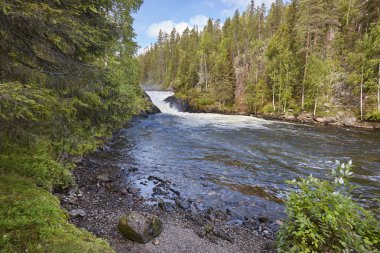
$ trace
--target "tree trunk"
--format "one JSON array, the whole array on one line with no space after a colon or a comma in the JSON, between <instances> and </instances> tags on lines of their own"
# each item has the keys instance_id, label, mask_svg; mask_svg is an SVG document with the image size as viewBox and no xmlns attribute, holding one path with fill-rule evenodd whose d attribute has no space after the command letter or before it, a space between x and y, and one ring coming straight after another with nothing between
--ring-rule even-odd
<instances>
[{"instance_id":1,"label":"tree trunk","mask_svg":"<svg viewBox=\"0 0 380 253\"><path fill-rule=\"evenodd\" d=\"M317 95L315 99L314 109L313 116L316 116L317 106L317 101L318 103Z\"/></svg>"},{"instance_id":2,"label":"tree trunk","mask_svg":"<svg viewBox=\"0 0 380 253\"><path fill-rule=\"evenodd\" d=\"M233 32L234 38L234 40L236 48L237 57L239 57L240 56L239 51L240 51L239 48L238 41L236 33L236 29L235 27Z\"/></svg>"},{"instance_id":3,"label":"tree trunk","mask_svg":"<svg viewBox=\"0 0 380 253\"><path fill-rule=\"evenodd\" d=\"M377 79L377 111L380 112L380 62L379 64L379 73Z\"/></svg>"},{"instance_id":4,"label":"tree trunk","mask_svg":"<svg viewBox=\"0 0 380 253\"><path fill-rule=\"evenodd\" d=\"M286 113L287 99L287 95L288 79L289 73L289 69L287 66L286 74L286 78L284 90L285 92L284 108L284 113Z\"/></svg>"},{"instance_id":5,"label":"tree trunk","mask_svg":"<svg viewBox=\"0 0 380 253\"><path fill-rule=\"evenodd\" d=\"M349 19L351 8L351 0L349 0L348 3L348 8L346 18L346 26L347 28L349 23Z\"/></svg>"},{"instance_id":6,"label":"tree trunk","mask_svg":"<svg viewBox=\"0 0 380 253\"><path fill-rule=\"evenodd\" d=\"M310 34L310 29L309 28L307 35L306 47L305 62L304 74L303 78L302 87L302 96L301 109L304 110L305 92L305 85L307 74L307 69L309 53Z\"/></svg>"},{"instance_id":7,"label":"tree trunk","mask_svg":"<svg viewBox=\"0 0 380 253\"><path fill-rule=\"evenodd\" d=\"M276 76L274 71L274 80L272 90L272 102L274 112L276 110L275 103L275 78Z\"/></svg>"},{"instance_id":8,"label":"tree trunk","mask_svg":"<svg viewBox=\"0 0 380 253\"><path fill-rule=\"evenodd\" d=\"M280 76L279 81L279 85L278 96L279 106L281 109L281 105L282 95L281 97L282 85L281 71L282 69L281 70L282 66L282 65L280 62L280 71L279 69L280 73L279 76Z\"/></svg>"},{"instance_id":9,"label":"tree trunk","mask_svg":"<svg viewBox=\"0 0 380 253\"><path fill-rule=\"evenodd\" d=\"M361 121L363 121L363 91L364 75L364 66L362 66L361 77L360 92L360 109Z\"/></svg>"},{"instance_id":10,"label":"tree trunk","mask_svg":"<svg viewBox=\"0 0 380 253\"><path fill-rule=\"evenodd\" d=\"M205 56L204 62L205 78L205 87L207 92L208 90L208 80L209 82L208 77L208 73L207 64L207 60Z\"/></svg>"},{"instance_id":11,"label":"tree trunk","mask_svg":"<svg viewBox=\"0 0 380 253\"><path fill-rule=\"evenodd\" d=\"M260 66L259 65L259 61L257 61L257 66L255 78L256 84L258 83L259 70Z\"/></svg>"}]
</instances>

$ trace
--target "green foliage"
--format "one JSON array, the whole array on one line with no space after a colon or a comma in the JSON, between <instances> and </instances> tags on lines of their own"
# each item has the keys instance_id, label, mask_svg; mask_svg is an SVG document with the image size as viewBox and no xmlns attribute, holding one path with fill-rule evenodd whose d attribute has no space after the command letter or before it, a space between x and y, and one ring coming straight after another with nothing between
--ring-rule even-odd
<instances>
[{"instance_id":1,"label":"green foliage","mask_svg":"<svg viewBox=\"0 0 380 253\"><path fill-rule=\"evenodd\" d=\"M12 174L6 176L0 175L0 236L0 251L4 253L9 252L50 252L61 253L71 252L75 253L94 252L114 252L105 241L98 239L90 233L76 227L67 221L68 216L60 207L59 200L51 195L49 192L41 188L36 187L34 181Z\"/></svg>"},{"instance_id":2,"label":"green foliage","mask_svg":"<svg viewBox=\"0 0 380 253\"><path fill-rule=\"evenodd\" d=\"M380 112L378 111L373 111L375 112L368 113L366 116L366 120L370 121L379 122L380 122Z\"/></svg>"},{"instance_id":3,"label":"green foliage","mask_svg":"<svg viewBox=\"0 0 380 253\"><path fill-rule=\"evenodd\" d=\"M68 186L72 183L72 179L70 171L70 165L68 164L64 165L52 159L52 157L47 148L42 145L39 145L37 150L30 151L30 150L19 149L17 152L5 153L0 154L0 174L9 174L16 173L19 175L33 179L37 185L49 190L52 190L53 186L55 187L64 188Z\"/></svg>"},{"instance_id":4,"label":"green foliage","mask_svg":"<svg viewBox=\"0 0 380 253\"><path fill-rule=\"evenodd\" d=\"M145 105L141 91L138 86L139 65L134 57L136 46L132 40L134 36L131 13L139 7L142 1L110 0L93 3L86 1L70 1L64 4L59 1L11 1L5 0L0 3L0 46L0 170L7 173L12 172L35 179L38 184L48 188L67 186L69 173L66 165L59 164L70 154L78 155L93 150L101 142L100 137L109 135L142 109Z\"/></svg>"},{"instance_id":5,"label":"green foliage","mask_svg":"<svg viewBox=\"0 0 380 253\"><path fill-rule=\"evenodd\" d=\"M193 100L192 91L196 90L216 101L215 108L228 107L248 113L265 113L269 110L265 106L271 102L274 113L286 113L288 109L301 108L300 110L311 112L315 115L325 115L334 111L349 110L357 113L360 103L360 84L363 76L363 85L364 109L366 113L380 108L380 102L376 92L380 90L379 73L380 34L378 10L374 0L365 1L353 0L341 0L337 1L323 0L282 1L275 0L267 13L265 5L255 6L253 1L243 12L237 11L221 25L220 20L209 20L204 30L186 29L180 36L175 29L169 35L162 31L156 44L138 57L142 68L140 78L142 83L152 84L164 88L171 88L177 93L186 94L189 100ZM324 104L334 105L335 108L326 108Z\"/></svg>"},{"instance_id":6,"label":"green foliage","mask_svg":"<svg viewBox=\"0 0 380 253\"><path fill-rule=\"evenodd\" d=\"M288 216L278 235L277 242L278 252L361 252L365 253L370 252L377 252L380 248L380 223L374 216L352 200L350 193L351 187L348 180L352 174L351 161L347 164L337 162L337 169L332 169L332 174L335 179L331 182L312 177L304 178L299 181L294 180L289 183L297 187L297 191L290 194L286 203L286 212Z\"/></svg>"},{"instance_id":7,"label":"green foliage","mask_svg":"<svg viewBox=\"0 0 380 253\"><path fill-rule=\"evenodd\" d=\"M0 204L0 252L113 252L105 242L84 231L78 229L68 223L66 214L60 209L59 201L48 192L55 188L66 188L72 183L70 155L79 155L95 149L108 136L146 106L142 92L138 86L139 67L134 55L136 51L131 13L137 10L142 0L62 1L40 0L42 1L0 0Z\"/></svg>"},{"instance_id":8,"label":"green foliage","mask_svg":"<svg viewBox=\"0 0 380 253\"><path fill-rule=\"evenodd\" d=\"M207 106L211 105L215 103L215 101L209 98L200 98L196 100L197 105L201 106L199 107Z\"/></svg>"},{"instance_id":9,"label":"green foliage","mask_svg":"<svg viewBox=\"0 0 380 253\"><path fill-rule=\"evenodd\" d=\"M263 114L267 114L274 113L275 111L272 104L268 104L264 106L261 110L261 111Z\"/></svg>"}]
</instances>

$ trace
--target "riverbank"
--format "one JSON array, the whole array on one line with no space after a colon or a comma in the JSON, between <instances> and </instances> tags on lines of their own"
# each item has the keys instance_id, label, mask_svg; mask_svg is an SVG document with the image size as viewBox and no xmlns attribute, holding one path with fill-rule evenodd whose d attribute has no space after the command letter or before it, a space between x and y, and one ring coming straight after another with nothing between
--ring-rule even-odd
<instances>
[{"instance_id":1,"label":"riverbank","mask_svg":"<svg viewBox=\"0 0 380 253\"><path fill-rule=\"evenodd\" d=\"M295 113L291 110L285 113L275 113L273 112L253 114L244 110L237 110L234 108L224 107L220 107L213 105L200 105L190 99L177 98L175 95L166 100L170 105L185 112L198 113L213 113L229 115L237 115L252 116L265 119L308 124L324 126L346 127L373 130L380 130L380 122L360 121L356 117L351 111L338 111L335 113L328 116L314 115L312 113L306 112Z\"/></svg>"},{"instance_id":2,"label":"riverbank","mask_svg":"<svg viewBox=\"0 0 380 253\"><path fill-rule=\"evenodd\" d=\"M72 213L70 221L78 227L84 228L99 237L106 240L116 252L134 252L138 253L151 252L271 252L273 247L274 231L279 229L281 222L277 220L277 224L269 224L267 220L247 219L241 224L234 224L228 212L210 209L203 211L192 208L190 202L176 201L177 204L170 203L147 205L139 193L139 189L127 183L126 177L136 169L131 165L122 168L102 162L101 156L105 154L102 150L84 157L81 161L77 163L77 167L74 171L76 186L66 193L57 193L63 208ZM138 244L123 238L117 229L117 224L121 215L133 210L146 212L157 215L164 221L164 232L154 241L147 244ZM210 227L219 232L206 234Z\"/></svg>"},{"instance_id":3,"label":"riverbank","mask_svg":"<svg viewBox=\"0 0 380 253\"><path fill-rule=\"evenodd\" d=\"M269 120L273 120L289 122L308 124L312 125L321 126L326 126L343 127L363 129L374 130L380 130L380 123L364 121L363 122L359 121L354 117L345 117L339 118L339 116L333 117L314 116L310 113L302 113L298 115L295 115L291 113L286 114L266 114L250 115L253 116Z\"/></svg>"},{"instance_id":4,"label":"riverbank","mask_svg":"<svg viewBox=\"0 0 380 253\"><path fill-rule=\"evenodd\" d=\"M98 238L91 233L83 229L78 228L68 221L68 214L61 207L58 199L45 189L37 186L32 179L20 176L16 174L11 173L9 174L0 174L0 246L0 252L4 253L23 252L71 252L78 253L83 252L112 253L113 251L106 241Z\"/></svg>"}]
</instances>

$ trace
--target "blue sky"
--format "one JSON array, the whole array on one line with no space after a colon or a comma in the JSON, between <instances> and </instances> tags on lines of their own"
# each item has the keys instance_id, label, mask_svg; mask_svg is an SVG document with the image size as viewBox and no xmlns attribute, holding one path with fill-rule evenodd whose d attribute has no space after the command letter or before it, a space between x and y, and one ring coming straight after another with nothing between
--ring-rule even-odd
<instances>
[{"instance_id":1,"label":"blue sky","mask_svg":"<svg viewBox=\"0 0 380 253\"><path fill-rule=\"evenodd\" d=\"M227 16L232 16L236 9L244 10L251 0L145 0L139 11L133 15L135 19L134 24L134 28L137 35L136 40L141 47L140 51L156 41L158 33L160 29L169 33L174 27L180 32L184 30L188 26L192 27L196 24L199 28L203 28L209 18L224 20ZM255 5L258 6L265 2L268 10L273 0L255 0Z\"/></svg>"}]
</instances>

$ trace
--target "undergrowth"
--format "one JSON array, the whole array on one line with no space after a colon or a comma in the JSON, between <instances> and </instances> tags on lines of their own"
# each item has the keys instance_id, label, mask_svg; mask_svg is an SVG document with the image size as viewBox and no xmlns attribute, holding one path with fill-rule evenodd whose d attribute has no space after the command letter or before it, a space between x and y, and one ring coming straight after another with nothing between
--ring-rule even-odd
<instances>
[{"instance_id":1,"label":"undergrowth","mask_svg":"<svg viewBox=\"0 0 380 253\"><path fill-rule=\"evenodd\" d=\"M105 241L97 238L89 232L78 228L68 222L68 214L60 208L59 200L44 189L36 186L33 180L14 174L0 176L0 216L0 252L4 253L25 252L83 253L90 252L114 252Z\"/></svg>"},{"instance_id":2,"label":"undergrowth","mask_svg":"<svg viewBox=\"0 0 380 253\"><path fill-rule=\"evenodd\" d=\"M351 195L352 187L349 183L349 178L352 176L351 161L347 164L343 164L337 163L337 169L332 169L333 181L320 180L311 176L298 181L294 180L289 183L298 188L298 190L290 194L286 202L286 208L287 218L279 233L277 240L277 244L278 252L302 252L306 253L317 252L355 252L360 253L379 252L380 248L380 224L373 214L366 210L352 199Z\"/></svg>"}]
</instances>

